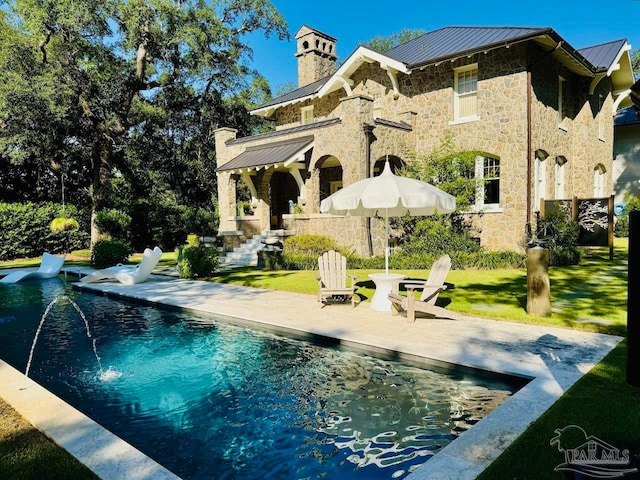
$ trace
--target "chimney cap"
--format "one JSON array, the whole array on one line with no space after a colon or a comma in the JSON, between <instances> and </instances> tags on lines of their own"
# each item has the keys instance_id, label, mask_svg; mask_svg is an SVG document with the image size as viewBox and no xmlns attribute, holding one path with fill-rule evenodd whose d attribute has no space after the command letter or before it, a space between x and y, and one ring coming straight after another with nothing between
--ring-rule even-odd
<instances>
[{"instance_id":1,"label":"chimney cap","mask_svg":"<svg viewBox=\"0 0 640 480\"><path fill-rule=\"evenodd\" d=\"M306 25L302 25L301 27L295 35L295 38L298 39L310 34L314 34L321 37L333 42L337 42L337 39L326 34L312 27Z\"/></svg>"}]
</instances>

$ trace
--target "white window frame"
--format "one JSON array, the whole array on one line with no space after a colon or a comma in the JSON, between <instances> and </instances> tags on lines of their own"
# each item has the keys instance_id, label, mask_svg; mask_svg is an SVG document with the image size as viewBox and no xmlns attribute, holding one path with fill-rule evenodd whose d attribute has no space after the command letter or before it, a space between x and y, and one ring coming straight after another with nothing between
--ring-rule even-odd
<instances>
[{"instance_id":1,"label":"white window frame","mask_svg":"<svg viewBox=\"0 0 640 480\"><path fill-rule=\"evenodd\" d=\"M534 211L540 211L540 203L542 199L546 199L546 159L536 157L534 161Z\"/></svg>"},{"instance_id":2,"label":"white window frame","mask_svg":"<svg viewBox=\"0 0 640 480\"><path fill-rule=\"evenodd\" d=\"M463 67L455 68L454 71L454 119L450 124L464 123L479 120L478 89L478 64L474 63ZM475 89L464 93L459 93L460 85L460 77L470 71L475 71ZM475 114L463 116L460 115L460 98L475 98Z\"/></svg>"},{"instance_id":3,"label":"white window frame","mask_svg":"<svg viewBox=\"0 0 640 480\"><path fill-rule=\"evenodd\" d=\"M485 162L488 160L494 160L498 162L498 171L500 168L500 161L499 157L477 156L475 164L476 195L475 209L479 211L501 211L500 206L500 198L498 198L498 203L485 203ZM499 192L500 190L500 182L501 177L499 173L497 179Z\"/></svg>"},{"instance_id":4,"label":"white window frame","mask_svg":"<svg viewBox=\"0 0 640 480\"><path fill-rule=\"evenodd\" d=\"M564 199L565 193L565 177L566 165L567 161L566 158L558 156L560 157L556 157L556 161L554 169L554 176L555 180L554 191L554 195L555 199Z\"/></svg>"},{"instance_id":5,"label":"white window frame","mask_svg":"<svg viewBox=\"0 0 640 480\"><path fill-rule=\"evenodd\" d=\"M567 130L565 123L565 117L564 98L566 79L560 75L558 78L558 127L563 130Z\"/></svg>"},{"instance_id":6,"label":"white window frame","mask_svg":"<svg viewBox=\"0 0 640 480\"><path fill-rule=\"evenodd\" d=\"M597 165L594 170L594 183L593 196L597 198L605 196L604 189L604 182L606 174L606 169L601 165Z\"/></svg>"},{"instance_id":7,"label":"white window frame","mask_svg":"<svg viewBox=\"0 0 640 480\"><path fill-rule=\"evenodd\" d=\"M314 117L313 113L314 107L312 104L311 106L301 107L301 125L305 125L310 124L314 122Z\"/></svg>"}]
</instances>

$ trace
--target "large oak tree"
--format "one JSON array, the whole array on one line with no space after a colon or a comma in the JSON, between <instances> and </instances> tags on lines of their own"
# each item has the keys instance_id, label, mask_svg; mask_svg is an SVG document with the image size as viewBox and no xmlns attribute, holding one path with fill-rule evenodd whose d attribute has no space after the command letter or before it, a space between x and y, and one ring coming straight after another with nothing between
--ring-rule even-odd
<instances>
[{"instance_id":1,"label":"large oak tree","mask_svg":"<svg viewBox=\"0 0 640 480\"><path fill-rule=\"evenodd\" d=\"M165 175L163 185L188 192L198 180L179 173L208 146L213 151L210 129L227 123L245 130L252 127L243 109L237 108L246 94L260 89L250 83L255 73L246 66L252 55L246 35L258 31L284 39L287 35L284 21L271 2L264 0L15 0L4 2L5 8L0 15L0 156L14 167L24 166L19 172L23 182L34 182L34 186L45 191L58 181L56 171L76 179L79 187L88 176L87 185L93 213L108 207L114 202L114 174L129 176L134 179L154 168ZM92 227L92 239L96 240L98 232Z\"/></svg>"}]
</instances>

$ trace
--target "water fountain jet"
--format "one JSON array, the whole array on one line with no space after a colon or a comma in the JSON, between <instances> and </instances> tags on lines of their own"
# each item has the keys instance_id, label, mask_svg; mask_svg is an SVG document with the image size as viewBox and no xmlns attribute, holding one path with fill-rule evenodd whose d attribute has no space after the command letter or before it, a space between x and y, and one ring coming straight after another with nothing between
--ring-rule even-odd
<instances>
[{"instance_id":1,"label":"water fountain jet","mask_svg":"<svg viewBox=\"0 0 640 480\"><path fill-rule=\"evenodd\" d=\"M47 318L49 313L53 306L61 300L66 300L71 304L81 317L85 325L87 338L91 340L93 350L100 372L100 379L110 380L119 376L118 372L109 369L107 373L103 370L100 358L97 352L96 344L96 340L92 337L89 324L84 313L77 304L71 298L66 295L62 295L53 299L46 308L43 314L35 334L31 348L25 372L25 376L28 377L36 345L43 326Z\"/></svg>"}]
</instances>

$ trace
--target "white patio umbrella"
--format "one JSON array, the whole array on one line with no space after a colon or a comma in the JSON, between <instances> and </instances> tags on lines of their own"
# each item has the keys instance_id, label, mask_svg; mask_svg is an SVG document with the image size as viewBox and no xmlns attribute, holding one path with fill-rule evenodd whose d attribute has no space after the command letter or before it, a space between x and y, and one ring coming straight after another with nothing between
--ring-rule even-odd
<instances>
[{"instance_id":1,"label":"white patio umbrella","mask_svg":"<svg viewBox=\"0 0 640 480\"><path fill-rule=\"evenodd\" d=\"M385 249L385 272L388 276L388 267L389 247L388 242L389 230L388 218L407 215L416 216L425 216L437 213L450 213L454 211L456 204L455 197L430 184L419 180L398 176L392 173L387 161L383 171L380 176L364 179L339 190L321 202L320 211L324 213L370 217L383 216L385 220L385 232L387 240L387 245Z\"/></svg>"}]
</instances>

